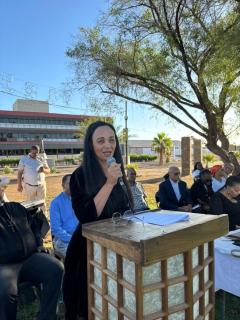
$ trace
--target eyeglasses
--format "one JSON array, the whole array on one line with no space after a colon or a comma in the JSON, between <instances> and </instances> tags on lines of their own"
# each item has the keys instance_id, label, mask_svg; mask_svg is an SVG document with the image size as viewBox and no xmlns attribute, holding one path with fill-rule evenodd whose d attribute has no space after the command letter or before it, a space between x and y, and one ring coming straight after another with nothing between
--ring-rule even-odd
<instances>
[{"instance_id":1,"label":"eyeglasses","mask_svg":"<svg viewBox=\"0 0 240 320\"><path fill-rule=\"evenodd\" d=\"M180 172L177 172L173 173L174 176L176 176L180 175Z\"/></svg>"}]
</instances>

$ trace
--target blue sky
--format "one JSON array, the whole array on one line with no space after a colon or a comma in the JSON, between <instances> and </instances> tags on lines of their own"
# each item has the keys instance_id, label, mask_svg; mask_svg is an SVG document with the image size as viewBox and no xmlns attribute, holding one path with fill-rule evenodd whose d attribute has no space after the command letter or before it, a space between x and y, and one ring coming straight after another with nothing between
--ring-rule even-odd
<instances>
[{"instance_id":1,"label":"blue sky","mask_svg":"<svg viewBox=\"0 0 240 320\"><path fill-rule=\"evenodd\" d=\"M20 96L28 92L35 93L35 98L41 100L47 100L49 96L49 88L55 88L50 90L52 98L56 91L58 98L54 103L65 106L67 102L60 98L59 88L62 88L62 83L70 80L73 75L68 59L65 54L66 49L71 45L79 27L86 27L94 25L100 12L108 8L108 1L100 0L23 0L19 1L9 0L0 0L0 7L0 90L4 90ZM160 114L143 107L129 106L129 122L130 134L136 135L136 139L153 139L157 132L165 131L172 139L178 139L183 135L188 135L192 133L183 127L172 123ZM90 114L87 101L82 93L71 97L67 108L50 106L50 112L63 113ZM16 97L0 93L0 109L10 110ZM117 125L124 126L124 116L119 114L116 118Z\"/></svg>"}]
</instances>

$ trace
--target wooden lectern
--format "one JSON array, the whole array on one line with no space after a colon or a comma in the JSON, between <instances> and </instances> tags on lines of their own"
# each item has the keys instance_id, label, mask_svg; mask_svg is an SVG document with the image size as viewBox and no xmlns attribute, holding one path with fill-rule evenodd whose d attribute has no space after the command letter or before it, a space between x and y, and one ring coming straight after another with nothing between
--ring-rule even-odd
<instances>
[{"instance_id":1,"label":"wooden lectern","mask_svg":"<svg viewBox=\"0 0 240 320\"><path fill-rule=\"evenodd\" d=\"M83 225L83 234L87 239L88 261L88 286L89 320L202 320L214 320L214 247L213 240L228 232L228 219L226 215L217 216L200 214L190 214L190 220L163 227L140 222L122 221L118 224L114 224L110 219Z\"/></svg>"}]
</instances>

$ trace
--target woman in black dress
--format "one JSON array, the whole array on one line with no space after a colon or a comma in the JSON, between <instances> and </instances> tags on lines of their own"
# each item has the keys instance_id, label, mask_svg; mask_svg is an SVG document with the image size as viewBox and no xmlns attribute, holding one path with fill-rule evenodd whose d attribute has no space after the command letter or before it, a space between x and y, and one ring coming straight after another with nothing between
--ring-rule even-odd
<instances>
[{"instance_id":1,"label":"woman in black dress","mask_svg":"<svg viewBox=\"0 0 240 320\"><path fill-rule=\"evenodd\" d=\"M211 213L219 215L220 214L228 214L229 220L229 231L234 230L240 228L240 198L239 200L240 192L240 176L232 176L227 178L226 182L225 187L218 192L213 195L210 202L211 209Z\"/></svg>"},{"instance_id":2,"label":"woman in black dress","mask_svg":"<svg viewBox=\"0 0 240 320\"><path fill-rule=\"evenodd\" d=\"M88 310L87 299L87 259L86 240L82 235L82 224L112 217L113 212L123 212L129 209L129 198L132 206L132 198L124 170L122 158L118 141L115 130L112 125L101 121L97 121L89 126L86 133L84 145L84 156L83 163L72 175L70 182L70 186L73 208L80 223L73 235L68 247L65 262L65 274L63 282L63 293L66 311L65 320L87 319ZM118 181L121 176L126 186L128 197ZM107 160L112 155L117 161L108 166Z\"/></svg>"}]
</instances>

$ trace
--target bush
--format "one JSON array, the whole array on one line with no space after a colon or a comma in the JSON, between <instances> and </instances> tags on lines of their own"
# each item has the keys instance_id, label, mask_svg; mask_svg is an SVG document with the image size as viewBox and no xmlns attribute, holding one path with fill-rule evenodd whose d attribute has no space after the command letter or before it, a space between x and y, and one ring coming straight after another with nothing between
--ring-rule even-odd
<instances>
[{"instance_id":1,"label":"bush","mask_svg":"<svg viewBox=\"0 0 240 320\"><path fill-rule=\"evenodd\" d=\"M50 173L56 173L57 171L56 167L51 167L50 169Z\"/></svg>"},{"instance_id":2,"label":"bush","mask_svg":"<svg viewBox=\"0 0 240 320\"><path fill-rule=\"evenodd\" d=\"M134 169L137 171L138 169L138 165L136 164L129 164L125 166L125 170L133 168Z\"/></svg>"},{"instance_id":3,"label":"bush","mask_svg":"<svg viewBox=\"0 0 240 320\"><path fill-rule=\"evenodd\" d=\"M140 154L130 154L130 161L133 162L151 161L153 161L157 159L157 156L156 155Z\"/></svg>"},{"instance_id":4,"label":"bush","mask_svg":"<svg viewBox=\"0 0 240 320\"><path fill-rule=\"evenodd\" d=\"M11 158L12 159L5 158L4 159L0 159L0 165L1 167L8 166L17 166L19 162L19 159L15 159Z\"/></svg>"},{"instance_id":5,"label":"bush","mask_svg":"<svg viewBox=\"0 0 240 320\"><path fill-rule=\"evenodd\" d=\"M5 166L3 170L4 174L10 174L14 172L14 171L11 167L7 166Z\"/></svg>"}]
</instances>

